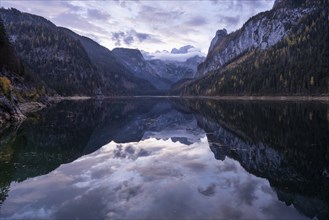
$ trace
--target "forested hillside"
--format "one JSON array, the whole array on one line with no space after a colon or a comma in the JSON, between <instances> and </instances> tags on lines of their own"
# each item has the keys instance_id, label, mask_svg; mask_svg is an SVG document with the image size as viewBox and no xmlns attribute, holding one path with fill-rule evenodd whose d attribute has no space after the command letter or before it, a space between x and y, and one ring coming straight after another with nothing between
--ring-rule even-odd
<instances>
[{"instance_id":1,"label":"forested hillside","mask_svg":"<svg viewBox=\"0 0 329 220\"><path fill-rule=\"evenodd\" d=\"M77 34L68 29L64 28L58 28L80 42L87 53L91 61L97 68L98 73L102 79L103 85L102 90L105 95L131 95L152 94L156 94L157 92L155 88L151 83L144 79L139 78L134 75L129 68L126 68L119 58L115 56L114 52L100 45L94 41L86 37Z\"/></svg>"},{"instance_id":2,"label":"forested hillside","mask_svg":"<svg viewBox=\"0 0 329 220\"><path fill-rule=\"evenodd\" d=\"M27 67L28 67L48 85L62 95L85 94L95 94L101 85L101 81L95 66L91 63L87 54L79 41L69 37L64 33L58 30L56 26L42 17L26 14L14 9L7 10L5 9L0 9L0 12L3 18L6 29L15 49Z\"/></svg>"},{"instance_id":3,"label":"forested hillside","mask_svg":"<svg viewBox=\"0 0 329 220\"><path fill-rule=\"evenodd\" d=\"M193 82L182 84L176 87L174 92L186 95L321 95L329 93L329 34L328 7L322 7L314 5L309 12L301 17L296 24L291 23L292 27L290 32L279 42L273 46L263 50L259 48L249 50L238 56L230 62L226 64L221 68L210 72L205 76ZM285 13L284 9L278 13Z\"/></svg>"},{"instance_id":4,"label":"forested hillside","mask_svg":"<svg viewBox=\"0 0 329 220\"><path fill-rule=\"evenodd\" d=\"M7 121L20 119L24 117L19 108L18 105L25 102L30 101L40 101L45 94L51 92L48 90L47 92L45 85L39 80L32 76L31 72L26 68L24 66L19 58L18 58L14 49L10 43L4 27L2 19L0 17L0 125Z\"/></svg>"},{"instance_id":5,"label":"forested hillside","mask_svg":"<svg viewBox=\"0 0 329 220\"><path fill-rule=\"evenodd\" d=\"M134 77L134 75L118 61L111 51L105 48L88 38L78 35L67 29L55 26L53 23L41 17L27 13L23 13L15 9L5 9L1 8L0 13L4 20L4 24L9 36L10 40L21 58L24 62L25 66L29 68L49 86L63 96L78 95L87 95L91 96L100 95L125 95L146 94L155 93L156 89L147 81Z\"/></svg>"}]
</instances>

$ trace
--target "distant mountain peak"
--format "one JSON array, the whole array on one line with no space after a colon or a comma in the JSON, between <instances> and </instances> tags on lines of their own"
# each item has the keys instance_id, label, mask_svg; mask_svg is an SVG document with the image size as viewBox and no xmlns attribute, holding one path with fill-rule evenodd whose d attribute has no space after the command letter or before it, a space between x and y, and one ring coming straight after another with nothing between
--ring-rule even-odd
<instances>
[{"instance_id":1,"label":"distant mountain peak","mask_svg":"<svg viewBox=\"0 0 329 220\"><path fill-rule=\"evenodd\" d=\"M227 30L225 29L221 29L217 30L217 31L215 36L211 42L208 52L213 50L215 46L216 45L217 45L219 41L221 41L226 35L227 37Z\"/></svg>"},{"instance_id":2,"label":"distant mountain peak","mask_svg":"<svg viewBox=\"0 0 329 220\"><path fill-rule=\"evenodd\" d=\"M178 49L177 48L173 48L171 51L172 54L183 54L188 53L189 50L193 48L195 48L191 45L185 45L187 46L183 46Z\"/></svg>"},{"instance_id":3,"label":"distant mountain peak","mask_svg":"<svg viewBox=\"0 0 329 220\"><path fill-rule=\"evenodd\" d=\"M126 48L115 48L111 51L114 53L118 55L122 55L124 54L128 56L134 57L138 57L139 59L143 59L143 56L140 50L136 49Z\"/></svg>"}]
</instances>

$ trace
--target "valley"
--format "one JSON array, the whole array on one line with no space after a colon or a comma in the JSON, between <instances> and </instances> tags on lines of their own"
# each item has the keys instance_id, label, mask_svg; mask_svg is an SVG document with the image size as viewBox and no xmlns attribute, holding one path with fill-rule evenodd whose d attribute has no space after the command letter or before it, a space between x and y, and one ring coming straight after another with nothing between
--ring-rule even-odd
<instances>
[{"instance_id":1,"label":"valley","mask_svg":"<svg viewBox=\"0 0 329 220\"><path fill-rule=\"evenodd\" d=\"M0 219L205 219L329 219L329 0L205 1L123 1L0 1Z\"/></svg>"},{"instance_id":2,"label":"valley","mask_svg":"<svg viewBox=\"0 0 329 220\"><path fill-rule=\"evenodd\" d=\"M3 51L2 59L1 122L24 118L20 112L17 103L36 101L49 106L51 100L60 100L66 97L94 97L99 98L114 97L153 96L208 97L219 99L319 100L326 101L329 93L329 45L327 40L329 35L327 14L328 14L328 0L316 1L284 1L276 0L272 9L253 16L239 29L229 34L226 29L219 29L210 44L206 57L191 45L174 48L170 52L164 51L155 53L120 47L110 50L91 39L80 35L67 28L57 26L43 17L19 11L15 9L0 9L3 36L2 44L8 52ZM8 89L13 92L8 96ZM7 56L9 50L11 55Z\"/></svg>"}]
</instances>

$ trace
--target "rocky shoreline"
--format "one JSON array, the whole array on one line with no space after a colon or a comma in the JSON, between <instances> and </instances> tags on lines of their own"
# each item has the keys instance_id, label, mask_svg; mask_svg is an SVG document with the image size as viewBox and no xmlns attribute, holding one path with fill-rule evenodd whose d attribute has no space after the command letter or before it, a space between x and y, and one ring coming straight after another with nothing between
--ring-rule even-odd
<instances>
[{"instance_id":1,"label":"rocky shoreline","mask_svg":"<svg viewBox=\"0 0 329 220\"><path fill-rule=\"evenodd\" d=\"M48 101L41 102L33 101L21 103L11 102L5 97L0 97L0 127L2 127L10 123L15 123L24 121L27 117L26 115L29 113L36 112L52 104ZM53 99L51 102L55 102Z\"/></svg>"}]
</instances>

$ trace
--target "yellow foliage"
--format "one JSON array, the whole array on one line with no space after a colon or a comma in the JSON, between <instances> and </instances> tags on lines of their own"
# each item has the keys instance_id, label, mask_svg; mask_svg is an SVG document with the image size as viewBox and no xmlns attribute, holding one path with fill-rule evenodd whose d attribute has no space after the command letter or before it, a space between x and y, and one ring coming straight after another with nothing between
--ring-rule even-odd
<instances>
[{"instance_id":1,"label":"yellow foliage","mask_svg":"<svg viewBox=\"0 0 329 220\"><path fill-rule=\"evenodd\" d=\"M4 76L5 77L0 77L0 87L2 91L5 95L8 95L10 91L11 83L11 82L8 78Z\"/></svg>"}]
</instances>

